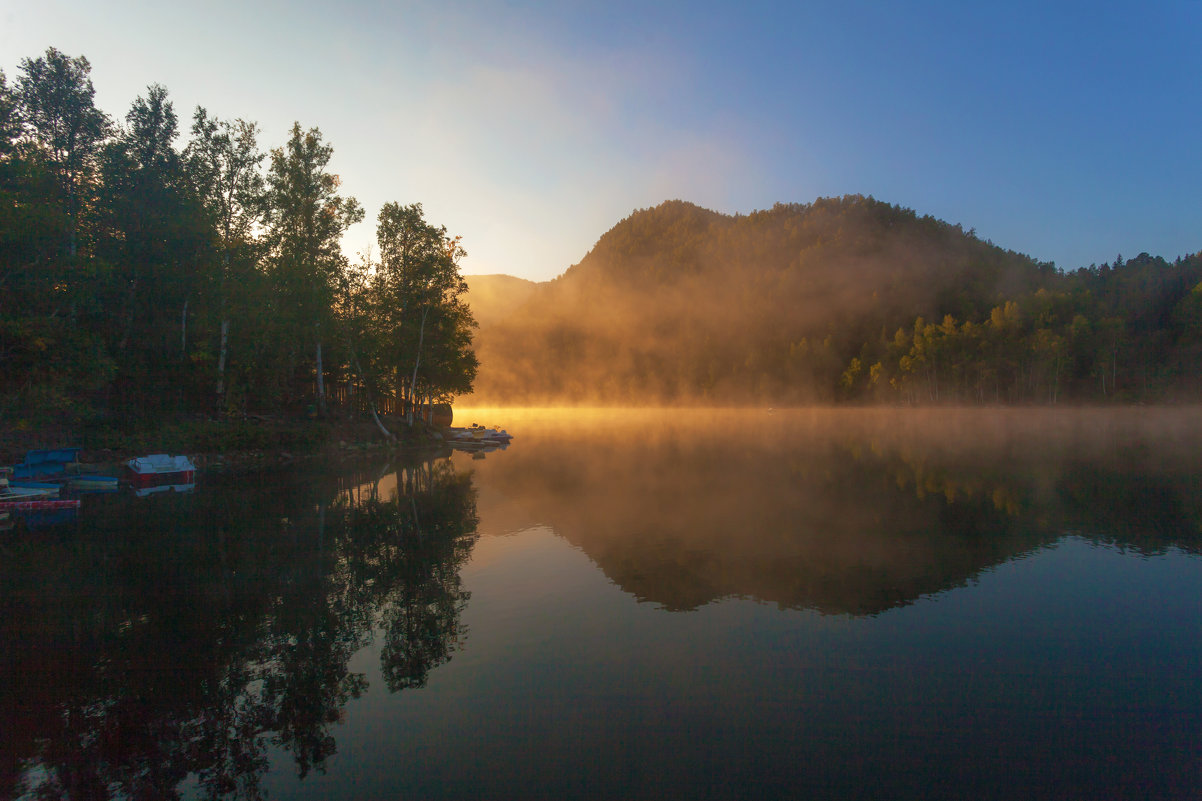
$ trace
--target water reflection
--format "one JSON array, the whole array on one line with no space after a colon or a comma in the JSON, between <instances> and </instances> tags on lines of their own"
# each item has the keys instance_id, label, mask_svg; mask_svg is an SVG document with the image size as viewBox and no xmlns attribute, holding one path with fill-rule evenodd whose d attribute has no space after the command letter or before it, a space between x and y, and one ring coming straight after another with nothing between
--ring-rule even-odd
<instances>
[{"instance_id":1,"label":"water reflection","mask_svg":"<svg viewBox=\"0 0 1202 801\"><path fill-rule=\"evenodd\" d=\"M258 798L271 746L291 752L299 776L321 769L337 746L332 730L348 701L368 689L365 675L349 670L350 657L378 636L382 639L381 666L389 691L423 686L430 671L449 659L460 643L460 616L468 597L458 577L476 539L476 505L470 478L442 459L387 470L393 492L379 492L379 468L350 474L268 476L211 482L195 494L140 500L103 498L86 511L86 525L59 527L9 539L0 569L0 618L5 622L0 679L6 689L0 716L0 797L27 794L48 798L175 797L187 779L203 797Z\"/></svg>"},{"instance_id":2,"label":"water reflection","mask_svg":"<svg viewBox=\"0 0 1202 801\"><path fill-rule=\"evenodd\" d=\"M513 448L477 460L467 453L404 465L211 481L187 497L88 499L78 524L7 535L0 567L0 796L93 798L298 796L545 797L986 797L1012 785L1045 797L1098 797L1117 787L1173 798L1196 788L1199 721L1197 560L1179 554L1202 552L1202 423L1195 411L856 412L506 413L495 418L518 436ZM472 625L471 649L448 665L464 644L465 620Z\"/></svg>"},{"instance_id":3,"label":"water reflection","mask_svg":"<svg viewBox=\"0 0 1202 801\"><path fill-rule=\"evenodd\" d=\"M873 614L967 582L984 570L1071 533L1151 553L1174 547L1197 552L1202 542L1202 499L1197 444L1202 441L1202 424L1196 411L918 411L822 410L798 412L571 413L529 412L511 424L521 442L502 463L479 465L481 485L499 488L510 505L528 512L521 525L546 524L588 554L613 582L636 597L673 610L690 610L724 597L749 597L787 607L856 615Z\"/></svg>"}]
</instances>

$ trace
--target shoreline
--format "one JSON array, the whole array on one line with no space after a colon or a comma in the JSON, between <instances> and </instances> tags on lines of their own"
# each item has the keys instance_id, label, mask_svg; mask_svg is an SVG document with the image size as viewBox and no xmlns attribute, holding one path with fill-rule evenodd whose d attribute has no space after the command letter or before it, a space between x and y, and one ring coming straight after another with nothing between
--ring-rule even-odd
<instances>
[{"instance_id":1,"label":"shoreline","mask_svg":"<svg viewBox=\"0 0 1202 801\"><path fill-rule=\"evenodd\" d=\"M211 472L242 472L322 458L339 461L367 453L396 453L417 454L444 445L438 430L420 422L410 431L402 420L387 420L388 427L397 433L397 443L388 443L372 421L348 420L323 420L252 417L231 420L191 419L164 421L148 431L121 431L108 427L88 427L55 425L5 432L0 443L0 465L18 465L29 450L80 447L79 461L83 474L119 476L126 460L158 452L188 456L200 471Z\"/></svg>"}]
</instances>

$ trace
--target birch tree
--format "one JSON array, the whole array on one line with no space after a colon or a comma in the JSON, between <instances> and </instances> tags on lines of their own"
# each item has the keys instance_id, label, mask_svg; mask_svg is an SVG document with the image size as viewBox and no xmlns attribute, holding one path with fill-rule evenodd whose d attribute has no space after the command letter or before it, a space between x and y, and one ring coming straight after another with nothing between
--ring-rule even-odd
<instances>
[{"instance_id":1,"label":"birch tree","mask_svg":"<svg viewBox=\"0 0 1202 801\"><path fill-rule=\"evenodd\" d=\"M316 405L319 413L325 415L323 349L338 281L347 265L339 244L346 229L363 218L363 210L354 197L339 196L340 178L327 170L334 149L323 142L321 132L315 127L304 133L298 123L294 123L287 144L271 151L265 200L265 243L268 250L268 264L286 304L295 315L292 321L298 339L308 339L313 348L316 378Z\"/></svg>"},{"instance_id":2,"label":"birch tree","mask_svg":"<svg viewBox=\"0 0 1202 801\"><path fill-rule=\"evenodd\" d=\"M385 361L391 369L395 393L407 403L407 422L412 428L423 393L418 391L422 364L428 349L436 341L439 348L454 345L470 350L470 327L465 341L456 326L442 324L445 320L471 318L459 300L468 288L459 271L459 263L466 255L459 238L449 236L445 228L426 223L420 202L405 206L388 202L378 216L377 235L380 257L373 293L378 311L377 323L385 332L389 354ZM465 384L469 386L474 373L474 360L448 358L444 361L471 367ZM456 387L465 385L461 376L446 382ZM436 388L427 382L426 390Z\"/></svg>"},{"instance_id":3,"label":"birch tree","mask_svg":"<svg viewBox=\"0 0 1202 801\"><path fill-rule=\"evenodd\" d=\"M220 325L217 368L216 393L218 405L222 405L225 399L231 316L230 278L237 269L250 270L255 266L254 226L261 219L265 188L260 166L265 156L257 146L258 126L239 118L232 122L211 117L203 107L196 107L192 129L192 139L184 153L188 174L197 195L218 235L220 267L217 290Z\"/></svg>"}]
</instances>

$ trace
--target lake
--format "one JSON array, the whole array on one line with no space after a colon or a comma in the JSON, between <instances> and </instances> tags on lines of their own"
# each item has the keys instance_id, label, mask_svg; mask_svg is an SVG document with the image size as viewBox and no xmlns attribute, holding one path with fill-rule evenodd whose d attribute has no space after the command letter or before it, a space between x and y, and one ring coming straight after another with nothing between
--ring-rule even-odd
<instances>
[{"instance_id":1,"label":"lake","mask_svg":"<svg viewBox=\"0 0 1202 801\"><path fill-rule=\"evenodd\" d=\"M500 424L516 436L509 448L486 453L448 452L400 461L370 455L254 476L202 475L194 493L135 499L122 494L87 496L77 518L0 531L0 797L15 798L982 798L1196 798L1202 790L1202 411L1140 408L1112 410L478 410L456 413L456 423Z\"/></svg>"}]
</instances>

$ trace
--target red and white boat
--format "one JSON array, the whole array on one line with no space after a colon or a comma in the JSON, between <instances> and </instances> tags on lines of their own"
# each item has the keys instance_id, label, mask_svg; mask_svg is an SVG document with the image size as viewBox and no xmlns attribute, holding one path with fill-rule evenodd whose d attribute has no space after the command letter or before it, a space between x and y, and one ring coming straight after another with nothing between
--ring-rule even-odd
<instances>
[{"instance_id":1,"label":"red and white boat","mask_svg":"<svg viewBox=\"0 0 1202 801\"><path fill-rule=\"evenodd\" d=\"M126 462L127 479L139 495L168 490L187 491L194 488L196 467L187 456L179 455L156 454L135 458Z\"/></svg>"}]
</instances>

